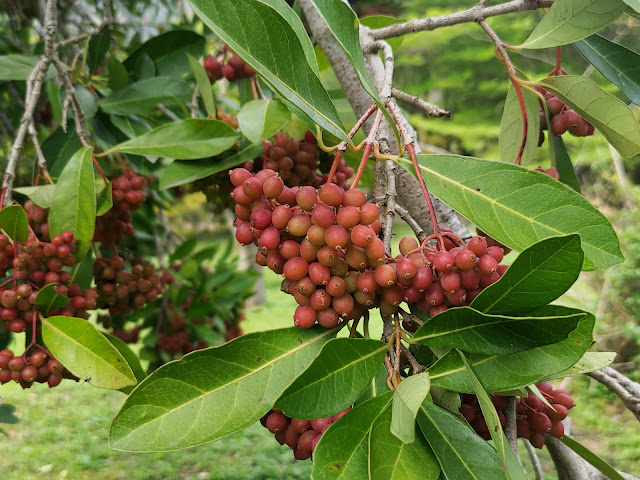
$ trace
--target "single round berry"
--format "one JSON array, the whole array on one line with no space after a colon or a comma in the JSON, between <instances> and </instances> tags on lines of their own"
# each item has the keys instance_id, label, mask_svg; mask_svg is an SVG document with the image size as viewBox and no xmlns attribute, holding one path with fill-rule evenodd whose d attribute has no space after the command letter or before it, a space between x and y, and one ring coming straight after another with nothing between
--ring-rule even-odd
<instances>
[{"instance_id":1,"label":"single round berry","mask_svg":"<svg viewBox=\"0 0 640 480\"><path fill-rule=\"evenodd\" d=\"M266 422L266 426L268 430L272 433L277 433L281 431L285 431L288 425L287 419L282 413L276 412L272 412L267 418Z\"/></svg>"},{"instance_id":2,"label":"single round berry","mask_svg":"<svg viewBox=\"0 0 640 480\"><path fill-rule=\"evenodd\" d=\"M295 257L286 261L283 268L283 273L286 278L291 281L296 281L306 277L309 271L309 265L303 258L299 257Z\"/></svg>"},{"instance_id":3,"label":"single round berry","mask_svg":"<svg viewBox=\"0 0 640 480\"><path fill-rule=\"evenodd\" d=\"M438 251L434 256L432 262L435 269L440 272L445 272L453 269L454 265L454 259L452 255L447 251Z\"/></svg>"},{"instance_id":4,"label":"single round berry","mask_svg":"<svg viewBox=\"0 0 640 480\"><path fill-rule=\"evenodd\" d=\"M382 265L377 267L374 272L374 277L377 284L383 287L390 287L396 284L397 280L397 275L396 271L392 266L387 264L388 265Z\"/></svg>"},{"instance_id":5,"label":"single round berry","mask_svg":"<svg viewBox=\"0 0 640 480\"><path fill-rule=\"evenodd\" d=\"M317 317L317 313L312 307L308 306L298 306L294 314L294 326L305 329L309 328L315 324Z\"/></svg>"}]
</instances>

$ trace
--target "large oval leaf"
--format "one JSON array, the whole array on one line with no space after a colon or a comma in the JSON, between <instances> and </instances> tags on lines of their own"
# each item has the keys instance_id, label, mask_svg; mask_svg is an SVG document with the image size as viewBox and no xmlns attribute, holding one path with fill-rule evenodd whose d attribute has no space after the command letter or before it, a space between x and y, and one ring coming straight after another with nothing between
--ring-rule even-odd
<instances>
[{"instance_id":1,"label":"large oval leaf","mask_svg":"<svg viewBox=\"0 0 640 480\"><path fill-rule=\"evenodd\" d=\"M287 108L278 100L253 100L243 105L237 115L240 130L245 137L253 143L257 144L278 132L291 118L291 114Z\"/></svg>"},{"instance_id":2,"label":"large oval leaf","mask_svg":"<svg viewBox=\"0 0 640 480\"><path fill-rule=\"evenodd\" d=\"M233 146L238 137L237 133L225 123L218 120L194 118L179 121L163 125L149 132L115 146L108 150L104 154L119 152L141 155L156 156L185 160L198 159L217 155Z\"/></svg>"},{"instance_id":3,"label":"large oval leaf","mask_svg":"<svg viewBox=\"0 0 640 480\"><path fill-rule=\"evenodd\" d=\"M121 354L131 369L135 377L137 383L141 382L147 376L145 371L142 366L138 357L125 342L112 335L104 334L107 339ZM119 389L124 393L129 394L135 388L135 384Z\"/></svg>"},{"instance_id":4,"label":"large oval leaf","mask_svg":"<svg viewBox=\"0 0 640 480\"><path fill-rule=\"evenodd\" d=\"M71 231L75 236L78 242L78 247L74 255L77 260L82 259L90 248L94 232L97 203L95 191L94 170L92 158L92 147L84 147L75 153L64 168L55 187L49 215L49 226L51 237L66 231Z\"/></svg>"},{"instance_id":5,"label":"large oval leaf","mask_svg":"<svg viewBox=\"0 0 640 480\"><path fill-rule=\"evenodd\" d=\"M500 125L499 145L500 151L500 158L503 162L514 163L520 149L523 137L523 121L521 108L517 93L513 85L510 85L505 102L503 113ZM540 118L538 101L536 96L526 89L522 89L522 93L525 105L525 109L527 114L527 133L525 146L521 158L521 164L526 165L533 159L537 150L540 128Z\"/></svg>"},{"instance_id":6,"label":"large oval leaf","mask_svg":"<svg viewBox=\"0 0 640 480\"><path fill-rule=\"evenodd\" d=\"M616 352L586 352L582 358L568 369L544 377L544 381L546 381L568 377L599 370L611 364L614 360L616 356Z\"/></svg>"},{"instance_id":7,"label":"large oval leaf","mask_svg":"<svg viewBox=\"0 0 640 480\"><path fill-rule=\"evenodd\" d=\"M428 371L413 375L401 381L394 393L392 409L392 417L390 427L391 433L404 443L412 443L415 439L415 425L417 412L420 406L429 393L430 389L430 383Z\"/></svg>"},{"instance_id":8,"label":"large oval leaf","mask_svg":"<svg viewBox=\"0 0 640 480\"><path fill-rule=\"evenodd\" d=\"M575 43L574 45L587 60L610 81L621 89L624 94L636 105L640 105L640 54L596 34Z\"/></svg>"},{"instance_id":9,"label":"large oval leaf","mask_svg":"<svg viewBox=\"0 0 640 480\"><path fill-rule=\"evenodd\" d=\"M474 354L468 356L469 361L488 392L502 392L532 384L549 375L567 369L580 360L592 342L595 317L588 313L586 317L580 321L577 327L565 341L509 355L493 355L489 356ZM473 393L474 390L458 352L452 351L429 368L430 377L433 384L458 392ZM548 306L553 308L558 315L580 312L579 310L558 306Z\"/></svg>"},{"instance_id":10,"label":"large oval leaf","mask_svg":"<svg viewBox=\"0 0 640 480\"><path fill-rule=\"evenodd\" d=\"M514 165L469 157L450 155L418 155L418 161L423 172L429 190L492 237L515 250L521 251L542 239L554 236L576 233L580 234L585 257L583 269L590 270L609 267L624 260L616 233L606 217L579 194L545 174Z\"/></svg>"},{"instance_id":11,"label":"large oval leaf","mask_svg":"<svg viewBox=\"0 0 640 480\"><path fill-rule=\"evenodd\" d=\"M456 416L425 399L418 413L418 424L434 453L446 478L461 480L483 480L504 478L504 467L495 450L472 430L467 423Z\"/></svg>"},{"instance_id":12,"label":"large oval leaf","mask_svg":"<svg viewBox=\"0 0 640 480\"><path fill-rule=\"evenodd\" d=\"M604 91L594 82L587 77L563 75L550 77L538 82L541 86L553 93L564 102L570 106L584 118L594 125L619 152L624 157L630 157L640 154L640 127L633 113L626 104Z\"/></svg>"},{"instance_id":13,"label":"large oval leaf","mask_svg":"<svg viewBox=\"0 0 640 480\"><path fill-rule=\"evenodd\" d=\"M276 403L276 407L282 410L287 416L303 419L321 418L330 416L354 403L367 386L376 373L388 348L387 344L377 340L352 338L335 338L326 343L318 356L300 376L289 386Z\"/></svg>"},{"instance_id":14,"label":"large oval leaf","mask_svg":"<svg viewBox=\"0 0 640 480\"><path fill-rule=\"evenodd\" d=\"M156 77L133 83L118 90L100 101L100 108L106 113L122 115L141 114L147 113L157 107L158 104L172 105L186 103L191 97L193 92L191 87L183 81L173 77Z\"/></svg>"},{"instance_id":15,"label":"large oval leaf","mask_svg":"<svg viewBox=\"0 0 640 480\"><path fill-rule=\"evenodd\" d=\"M556 343L567 338L586 314L580 311L565 315L554 315L555 309L547 307L524 313L520 316L493 315L479 312L468 306L458 308L451 308L428 320L422 312L412 309L413 313L423 317L425 322L416 332L411 341L434 347L452 346L468 352L491 355L491 354L504 355L519 352L540 346Z\"/></svg>"},{"instance_id":16,"label":"large oval leaf","mask_svg":"<svg viewBox=\"0 0 640 480\"><path fill-rule=\"evenodd\" d=\"M8 205L10 206L0 207L0 226L11 239L18 242L27 242L29 235L29 226L27 216L24 208L20 205Z\"/></svg>"},{"instance_id":17,"label":"large oval leaf","mask_svg":"<svg viewBox=\"0 0 640 480\"><path fill-rule=\"evenodd\" d=\"M403 480L410 479L435 480L439 478L441 469L432 450L422 434L418 432L413 442L405 443L389 433L392 422L392 409L389 405L378 417L372 427L369 439L369 479L374 480Z\"/></svg>"},{"instance_id":18,"label":"large oval leaf","mask_svg":"<svg viewBox=\"0 0 640 480\"><path fill-rule=\"evenodd\" d=\"M366 478L368 473L368 439L371 428L382 411L391 400L392 392L386 392L358 405L330 426L323 434L313 454L312 480L345 480Z\"/></svg>"},{"instance_id":19,"label":"large oval leaf","mask_svg":"<svg viewBox=\"0 0 640 480\"><path fill-rule=\"evenodd\" d=\"M270 410L280 394L309 364L315 358L323 344L336 334L336 329L329 330L318 327L306 330L291 328L248 334L221 346L200 350L161 367L142 381L130 395L111 425L109 439L111 448L126 451L171 451L208 443L246 428Z\"/></svg>"},{"instance_id":20,"label":"large oval leaf","mask_svg":"<svg viewBox=\"0 0 640 480\"><path fill-rule=\"evenodd\" d=\"M136 383L135 376L125 359L113 345L87 320L74 317L54 316L46 318L41 317L43 341L51 353L64 364L66 368L79 378L84 379L96 387L111 389L119 389Z\"/></svg>"},{"instance_id":21,"label":"large oval leaf","mask_svg":"<svg viewBox=\"0 0 640 480\"><path fill-rule=\"evenodd\" d=\"M586 37L600 30L615 21L624 11L626 7L620 0L556 0L541 21L521 47L534 49L545 48L571 43Z\"/></svg>"},{"instance_id":22,"label":"large oval leaf","mask_svg":"<svg viewBox=\"0 0 640 480\"><path fill-rule=\"evenodd\" d=\"M481 312L496 314L524 311L529 311L548 304L562 295L574 284L578 277L583 263L584 255L580 245L580 237L576 234L560 237L552 237L541 241L524 250L509 267L500 280L483 290L471 303L471 307Z\"/></svg>"},{"instance_id":23,"label":"large oval leaf","mask_svg":"<svg viewBox=\"0 0 640 480\"><path fill-rule=\"evenodd\" d=\"M237 0L233 2L212 2L208 0L190 0L191 5L203 21L237 54L275 89L280 96L285 98L320 126L339 138L348 140L336 109L316 74L307 61L305 50L290 23L277 9L258 0Z\"/></svg>"}]
</instances>

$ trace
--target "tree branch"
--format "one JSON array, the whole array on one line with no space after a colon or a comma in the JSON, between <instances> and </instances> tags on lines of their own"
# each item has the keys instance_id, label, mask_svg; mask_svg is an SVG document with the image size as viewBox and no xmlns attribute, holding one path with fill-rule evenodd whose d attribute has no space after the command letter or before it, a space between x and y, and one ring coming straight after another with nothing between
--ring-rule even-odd
<instances>
[{"instance_id":1,"label":"tree branch","mask_svg":"<svg viewBox=\"0 0 640 480\"><path fill-rule=\"evenodd\" d=\"M640 384L634 382L611 367L607 367L586 374L603 384L617 395L618 395L625 405L634 415L640 422Z\"/></svg>"},{"instance_id":2,"label":"tree branch","mask_svg":"<svg viewBox=\"0 0 640 480\"><path fill-rule=\"evenodd\" d=\"M445 110L438 106L425 101L418 97L392 87L391 94L395 99L412 105L421 110L430 116L435 117L450 117L451 115L450 111Z\"/></svg>"},{"instance_id":3,"label":"tree branch","mask_svg":"<svg viewBox=\"0 0 640 480\"><path fill-rule=\"evenodd\" d=\"M536 480L544 480L544 475L541 464L540 460L535 450L535 449L526 437L523 441L530 459Z\"/></svg>"},{"instance_id":4,"label":"tree branch","mask_svg":"<svg viewBox=\"0 0 640 480\"><path fill-rule=\"evenodd\" d=\"M70 106L75 119L76 131L81 142L85 146L89 146L91 137L87 125L85 116L68 73L57 56L54 56L53 63L65 87L65 100L63 104L63 117L62 126L66 131L66 116L67 108Z\"/></svg>"}]
</instances>

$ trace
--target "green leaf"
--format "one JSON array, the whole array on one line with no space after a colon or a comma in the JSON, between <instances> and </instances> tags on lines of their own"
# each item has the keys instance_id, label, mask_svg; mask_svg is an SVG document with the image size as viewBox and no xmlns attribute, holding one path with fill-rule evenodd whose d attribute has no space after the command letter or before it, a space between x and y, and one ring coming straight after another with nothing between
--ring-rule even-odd
<instances>
[{"instance_id":1,"label":"green leaf","mask_svg":"<svg viewBox=\"0 0 640 480\"><path fill-rule=\"evenodd\" d=\"M614 360L616 356L616 352L586 352L580 360L568 369L549 375L544 378L544 381L548 381L568 377L599 370L611 364Z\"/></svg>"},{"instance_id":2,"label":"green leaf","mask_svg":"<svg viewBox=\"0 0 640 480\"><path fill-rule=\"evenodd\" d=\"M449 308L430 319L416 309L412 309L412 313L418 314L425 322L412 337L412 341L434 347L452 346L468 352L489 355L504 355L525 351L534 347L552 344L566 339L586 313L578 311L565 315L555 315L555 307L545 307L525 313L521 316L514 316L486 314L469 307Z\"/></svg>"},{"instance_id":3,"label":"green leaf","mask_svg":"<svg viewBox=\"0 0 640 480\"><path fill-rule=\"evenodd\" d=\"M0 209L0 226L12 240L20 242L27 242L29 235L29 226L26 213L21 205L9 205Z\"/></svg>"},{"instance_id":4,"label":"green leaf","mask_svg":"<svg viewBox=\"0 0 640 480\"><path fill-rule=\"evenodd\" d=\"M89 74L92 75L102 62L110 46L110 30L105 25L98 34L91 37L88 44L86 63L89 70Z\"/></svg>"},{"instance_id":5,"label":"green leaf","mask_svg":"<svg viewBox=\"0 0 640 480\"><path fill-rule=\"evenodd\" d=\"M564 341L509 355L486 355L470 354L468 359L489 393L502 392L530 385L549 375L565 370L573 365L581 358L592 343L595 317L587 313L587 317L580 321L577 328ZM454 351L441 358L429 368L432 385L437 385L457 392L472 393L473 389L460 356ZM581 311L565 307L550 305L549 310L554 309L556 315L576 313Z\"/></svg>"},{"instance_id":6,"label":"green leaf","mask_svg":"<svg viewBox=\"0 0 640 480\"><path fill-rule=\"evenodd\" d=\"M51 236L59 234L65 231L71 231L75 236L78 242L78 247L74 255L77 260L82 259L89 249L93 238L96 212L96 200L92 154L92 147L84 147L75 153L64 168L56 185L49 215L49 226Z\"/></svg>"},{"instance_id":7,"label":"green leaf","mask_svg":"<svg viewBox=\"0 0 640 480\"><path fill-rule=\"evenodd\" d=\"M131 369L135 377L137 383L141 382L147 376L146 373L142 367L138 357L125 342L112 335L104 334L106 338L121 354ZM135 388L135 385L131 385L120 389L121 392L128 394Z\"/></svg>"},{"instance_id":8,"label":"green leaf","mask_svg":"<svg viewBox=\"0 0 640 480\"><path fill-rule=\"evenodd\" d=\"M187 53L197 58L203 55L205 44L205 38L192 31L186 30L172 30L163 34L153 37L142 45L136 50L124 61L124 65L129 72L133 72L138 61L144 54L148 55L155 65L159 76L180 77L190 69Z\"/></svg>"},{"instance_id":9,"label":"green leaf","mask_svg":"<svg viewBox=\"0 0 640 480\"><path fill-rule=\"evenodd\" d=\"M504 163L474 158L451 155L417 155L429 191L498 241L520 252L543 238L579 232L586 259L583 269L590 270L609 267L624 260L616 233L606 217L588 202L584 197L543 173Z\"/></svg>"},{"instance_id":10,"label":"green leaf","mask_svg":"<svg viewBox=\"0 0 640 480\"><path fill-rule=\"evenodd\" d=\"M156 69L155 65L153 61L149 55L143 52L138 58L135 64L134 73L135 81L139 81L152 78L156 76Z\"/></svg>"},{"instance_id":11,"label":"green leaf","mask_svg":"<svg viewBox=\"0 0 640 480\"><path fill-rule=\"evenodd\" d=\"M507 95L501 120L499 140L500 154L500 158L503 162L510 163L514 163L520 149L523 137L523 118L517 93L513 85L510 85ZM536 153L538 146L540 127L540 118L538 101L536 95L525 89L521 89L525 105L525 109L527 114L527 134L525 146L522 154L521 161L522 165L526 165L532 160Z\"/></svg>"},{"instance_id":12,"label":"green leaf","mask_svg":"<svg viewBox=\"0 0 640 480\"><path fill-rule=\"evenodd\" d=\"M238 338L222 346L200 350L184 356L181 360L163 365L139 384L126 401L111 425L109 439L111 448L124 451L171 451L208 443L244 429L255 422L270 410L281 393L309 364L316 356L324 343L336 334L336 329L313 328L306 330L292 327L285 329L252 333Z\"/></svg>"},{"instance_id":13,"label":"green leaf","mask_svg":"<svg viewBox=\"0 0 640 480\"><path fill-rule=\"evenodd\" d=\"M104 183L102 187L97 193L96 216L101 216L107 213L111 208L113 204L112 191L112 184L108 183L105 187Z\"/></svg>"},{"instance_id":14,"label":"green leaf","mask_svg":"<svg viewBox=\"0 0 640 480\"><path fill-rule=\"evenodd\" d=\"M640 13L640 0L623 0L628 6L636 12Z\"/></svg>"},{"instance_id":15,"label":"green leaf","mask_svg":"<svg viewBox=\"0 0 640 480\"><path fill-rule=\"evenodd\" d=\"M476 375L463 352L458 349L458 353L464 364L468 375L470 379L484 418L486 422L491 437L495 444L497 453L501 459L504 466L503 476L508 480L509 476L507 472L507 464L505 446L505 439L500 420L495 407L491 399L485 390L483 385Z\"/></svg>"},{"instance_id":16,"label":"green leaf","mask_svg":"<svg viewBox=\"0 0 640 480\"><path fill-rule=\"evenodd\" d=\"M278 11L285 6L275 8L258 0L239 0L232 2L211 2L207 0L189 0L198 15L217 35L276 91L281 97L297 107L321 127L343 140L348 140L336 109L313 69L309 65L305 51L296 32L292 27L290 15L286 18Z\"/></svg>"},{"instance_id":17,"label":"green leaf","mask_svg":"<svg viewBox=\"0 0 640 480\"><path fill-rule=\"evenodd\" d=\"M55 189L55 185L39 185L41 186L23 187L15 188L14 191L26 196L34 202L34 203L42 208L49 208L52 202Z\"/></svg>"},{"instance_id":18,"label":"green leaf","mask_svg":"<svg viewBox=\"0 0 640 480\"><path fill-rule=\"evenodd\" d=\"M550 91L564 102L570 106L585 119L594 125L604 136L620 153L625 158L640 154L640 127L633 113L626 104L604 91L594 82L589 78L578 76L561 75L546 78L538 83Z\"/></svg>"},{"instance_id":19,"label":"green leaf","mask_svg":"<svg viewBox=\"0 0 640 480\"><path fill-rule=\"evenodd\" d=\"M635 105L640 105L640 55L636 52L596 34L575 43L576 48L600 73L619 88Z\"/></svg>"},{"instance_id":20,"label":"green leaf","mask_svg":"<svg viewBox=\"0 0 640 480\"><path fill-rule=\"evenodd\" d=\"M107 65L109 77L109 85L112 91L115 92L124 88L128 85L128 73L125 66L114 56L110 55L107 62Z\"/></svg>"},{"instance_id":21,"label":"green leaf","mask_svg":"<svg viewBox=\"0 0 640 480\"><path fill-rule=\"evenodd\" d=\"M375 375L370 382L367 388L360 396L356 402L356 404L362 403L366 401L371 398L378 396L385 392L389 392L389 388L387 382L388 373L384 364L381 364L378 370Z\"/></svg>"},{"instance_id":22,"label":"green leaf","mask_svg":"<svg viewBox=\"0 0 640 480\"><path fill-rule=\"evenodd\" d=\"M175 161L163 169L159 179L159 183L160 189L166 189L194 181L217 173L258 157L262 154L262 145L251 145L226 158L215 158L206 160L194 161Z\"/></svg>"},{"instance_id":23,"label":"green leaf","mask_svg":"<svg viewBox=\"0 0 640 480\"><path fill-rule=\"evenodd\" d=\"M106 113L122 115L141 114L147 113L155 108L160 103L167 105L183 104L191 98L192 90L184 81L171 77L158 77L140 81L122 88L100 101L100 108Z\"/></svg>"},{"instance_id":24,"label":"green leaf","mask_svg":"<svg viewBox=\"0 0 640 480\"><path fill-rule=\"evenodd\" d=\"M291 113L279 100L253 100L243 105L237 115L240 130L245 137L253 143L257 144L278 132L291 118Z\"/></svg>"},{"instance_id":25,"label":"green leaf","mask_svg":"<svg viewBox=\"0 0 640 480\"><path fill-rule=\"evenodd\" d=\"M109 119L114 126L129 138L133 138L141 136L149 132L151 128L148 124L134 117L127 116L127 117L111 115Z\"/></svg>"},{"instance_id":26,"label":"green leaf","mask_svg":"<svg viewBox=\"0 0 640 480\"><path fill-rule=\"evenodd\" d=\"M561 136L556 136L549 131L547 136L548 138L549 154L551 162L551 166L556 168L558 175L558 180L571 188L578 193L581 193L581 188L572 163L568 154Z\"/></svg>"},{"instance_id":27,"label":"green leaf","mask_svg":"<svg viewBox=\"0 0 640 480\"><path fill-rule=\"evenodd\" d=\"M50 311L62 308L68 305L71 300L66 295L62 295L56 292L55 287L57 287L59 283L51 283L41 288L36 295L35 302L36 305L44 315L48 315Z\"/></svg>"},{"instance_id":28,"label":"green leaf","mask_svg":"<svg viewBox=\"0 0 640 480\"><path fill-rule=\"evenodd\" d=\"M75 129L75 123L71 120L69 120L66 133L60 126L50 135L46 138L42 144L42 151L44 156L47 161L47 167L51 176L55 178L58 177L69 160L75 152L82 148L82 144L79 139ZM31 199L37 204L41 206L35 199Z\"/></svg>"},{"instance_id":29,"label":"green leaf","mask_svg":"<svg viewBox=\"0 0 640 480\"><path fill-rule=\"evenodd\" d=\"M624 477L597 455L575 440L567 435L564 435L561 440L567 446L602 473L610 480L624 480Z\"/></svg>"},{"instance_id":30,"label":"green leaf","mask_svg":"<svg viewBox=\"0 0 640 480\"><path fill-rule=\"evenodd\" d=\"M623 2L616 0L556 0L543 18L528 38L520 47L534 49L546 48L575 42L592 34L612 23L623 13L626 7Z\"/></svg>"},{"instance_id":31,"label":"green leaf","mask_svg":"<svg viewBox=\"0 0 640 480\"><path fill-rule=\"evenodd\" d=\"M188 59L198 87L200 95L202 99L208 116L215 118L216 114L215 103L211 83L202 63L192 56L187 54Z\"/></svg>"},{"instance_id":32,"label":"green leaf","mask_svg":"<svg viewBox=\"0 0 640 480\"><path fill-rule=\"evenodd\" d=\"M191 118L163 125L149 132L115 146L103 153L105 154L117 152L150 156L159 156L184 160L199 159L217 155L233 146L238 137L235 131L225 123L218 120L195 118Z\"/></svg>"},{"instance_id":33,"label":"green leaf","mask_svg":"<svg viewBox=\"0 0 640 480\"><path fill-rule=\"evenodd\" d=\"M411 443L404 443L389 432L393 424L392 415L392 409L389 405L378 417L372 427L369 439L369 479L374 480L401 480L414 479L435 480L439 478L440 472L440 467L433 452L422 434L419 431ZM414 428L415 420L412 421L412 428Z\"/></svg>"},{"instance_id":34,"label":"green leaf","mask_svg":"<svg viewBox=\"0 0 640 480\"><path fill-rule=\"evenodd\" d=\"M84 319L72 317L57 316L47 318L41 317L43 341L52 354L64 364L66 368L76 376L87 381L96 387L110 389L119 389L136 383L134 374L121 354L91 323Z\"/></svg>"},{"instance_id":35,"label":"green leaf","mask_svg":"<svg viewBox=\"0 0 640 480\"><path fill-rule=\"evenodd\" d=\"M429 393L430 389L430 383L428 371L419 374L413 375L401 381L395 391L393 399L392 417L390 424L390 429L391 433L404 443L412 443L415 439L415 425L417 413L420 406Z\"/></svg>"},{"instance_id":36,"label":"green leaf","mask_svg":"<svg viewBox=\"0 0 640 480\"><path fill-rule=\"evenodd\" d=\"M383 409L391 402L392 392L388 391L372 398L355 407L329 427L322 436L313 454L312 473L310 477L314 480L345 480L367 478L368 472L368 441L370 430Z\"/></svg>"},{"instance_id":37,"label":"green leaf","mask_svg":"<svg viewBox=\"0 0 640 480\"><path fill-rule=\"evenodd\" d=\"M365 389L378 370L388 347L386 343L377 340L360 338L335 338L326 343L317 357L309 366L284 392L276 403L276 407L282 410L288 416L301 419L312 419L330 416L353 404Z\"/></svg>"},{"instance_id":38,"label":"green leaf","mask_svg":"<svg viewBox=\"0 0 640 480\"><path fill-rule=\"evenodd\" d=\"M466 422L462 420L455 415L428 401L424 401L418 413L418 424L434 453L446 478L458 480L469 479L477 480L496 479L504 477L504 468L495 449L473 431Z\"/></svg>"},{"instance_id":39,"label":"green leaf","mask_svg":"<svg viewBox=\"0 0 640 480\"><path fill-rule=\"evenodd\" d=\"M564 294L578 279L583 262L584 255L580 245L580 237L574 234L560 237L551 237L540 241L524 250L511 264L500 280L483 290L471 303L472 308L485 313L499 314L531 310L548 304Z\"/></svg>"},{"instance_id":40,"label":"green leaf","mask_svg":"<svg viewBox=\"0 0 640 480\"><path fill-rule=\"evenodd\" d=\"M11 54L9 55L0 55L0 80L17 81L26 81L35 67L40 57L36 55L16 54ZM47 79L54 78L57 76L57 72L53 66L51 66L47 75Z\"/></svg>"}]
</instances>

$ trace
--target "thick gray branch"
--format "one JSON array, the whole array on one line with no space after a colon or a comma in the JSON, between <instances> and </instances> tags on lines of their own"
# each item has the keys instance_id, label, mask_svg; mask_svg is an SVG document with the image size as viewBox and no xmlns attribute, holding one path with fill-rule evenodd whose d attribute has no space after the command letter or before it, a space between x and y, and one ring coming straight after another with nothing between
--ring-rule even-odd
<instances>
[{"instance_id":1,"label":"thick gray branch","mask_svg":"<svg viewBox=\"0 0 640 480\"><path fill-rule=\"evenodd\" d=\"M634 382L611 367L607 367L586 374L595 379L604 385L616 394L622 400L625 405L634 415L640 422L640 384Z\"/></svg>"}]
</instances>

